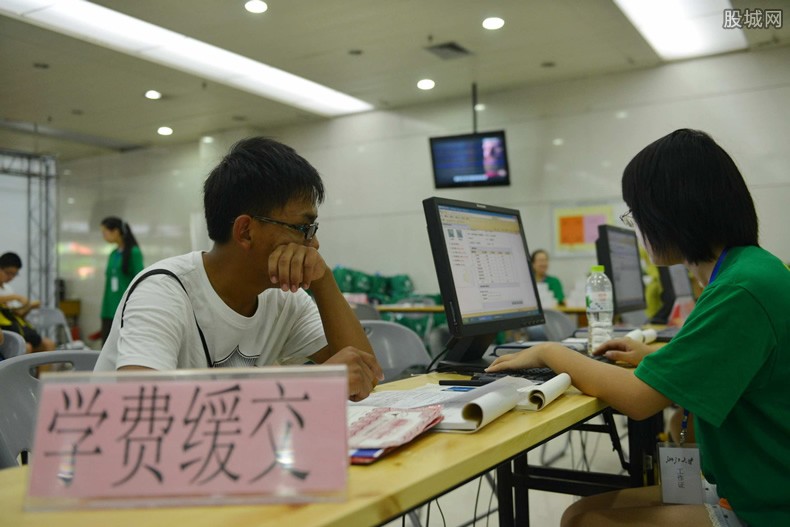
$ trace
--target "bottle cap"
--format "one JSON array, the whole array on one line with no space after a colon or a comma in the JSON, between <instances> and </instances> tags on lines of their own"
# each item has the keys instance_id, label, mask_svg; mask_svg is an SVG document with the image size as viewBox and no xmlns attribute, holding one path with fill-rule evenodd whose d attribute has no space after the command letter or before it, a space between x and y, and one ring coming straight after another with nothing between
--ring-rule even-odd
<instances>
[{"instance_id":1,"label":"bottle cap","mask_svg":"<svg viewBox=\"0 0 790 527\"><path fill-rule=\"evenodd\" d=\"M595 265L591 267L591 272L599 272L603 273L605 271L605 267L602 265Z\"/></svg>"}]
</instances>

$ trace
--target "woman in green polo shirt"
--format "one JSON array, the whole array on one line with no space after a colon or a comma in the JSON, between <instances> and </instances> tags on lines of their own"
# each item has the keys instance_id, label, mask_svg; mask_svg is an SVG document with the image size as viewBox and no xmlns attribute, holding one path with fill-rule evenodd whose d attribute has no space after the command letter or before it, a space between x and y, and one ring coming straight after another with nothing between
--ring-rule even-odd
<instances>
[{"instance_id":1,"label":"woman in green polo shirt","mask_svg":"<svg viewBox=\"0 0 790 527\"><path fill-rule=\"evenodd\" d=\"M640 525L705 526L734 525L767 526L790 525L790 405L787 398L790 375L790 274L782 261L759 246L757 213L744 179L730 156L704 132L680 129L645 147L625 168L622 179L623 198L630 210L620 218L636 229L653 263L662 266L684 263L704 289L681 330L673 340L657 350L628 339L614 339L595 351L638 366L633 370L591 360L556 343L540 344L516 354L497 358L488 371L545 366L569 374L577 388L604 401L633 419L645 419L675 402L693 416L702 470L734 512L725 512L721 505L664 505L658 487L621 490L581 499L565 511L562 526Z\"/></svg>"},{"instance_id":2,"label":"woman in green polo shirt","mask_svg":"<svg viewBox=\"0 0 790 527\"><path fill-rule=\"evenodd\" d=\"M549 257L547 252L541 248L533 252L531 256L533 271L537 282L545 282L553 294L559 305L564 305L564 293L562 285L559 279L553 276L547 274L549 263Z\"/></svg>"},{"instance_id":3,"label":"woman in green polo shirt","mask_svg":"<svg viewBox=\"0 0 790 527\"><path fill-rule=\"evenodd\" d=\"M105 283L101 313L102 328L101 333L103 343L107 340L115 313L122 297L135 275L143 269L143 256L137 241L133 234L130 226L120 218L113 216L102 219L101 230L104 240L114 244L118 247L110 253L105 274Z\"/></svg>"}]
</instances>

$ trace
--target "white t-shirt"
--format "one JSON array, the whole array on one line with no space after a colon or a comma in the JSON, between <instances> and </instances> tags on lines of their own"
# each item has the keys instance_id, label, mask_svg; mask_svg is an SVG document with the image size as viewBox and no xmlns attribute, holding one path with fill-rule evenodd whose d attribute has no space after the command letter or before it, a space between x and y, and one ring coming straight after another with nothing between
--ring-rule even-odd
<instances>
[{"instance_id":1,"label":"white t-shirt","mask_svg":"<svg viewBox=\"0 0 790 527\"><path fill-rule=\"evenodd\" d=\"M242 316L226 305L211 286L204 268L201 251L166 259L144 270L141 274L153 269L167 269L176 274L188 292L189 296L172 276L154 274L142 281L127 300L128 290L115 314L111 331L95 367L95 371L114 371L121 366L136 365L161 370L208 367L195 319L202 330L215 367L259 366L301 362L327 345L317 306L303 289L293 293L269 288L258 296L258 309L252 317ZM121 313L124 300L126 305L121 328Z\"/></svg>"},{"instance_id":2,"label":"white t-shirt","mask_svg":"<svg viewBox=\"0 0 790 527\"><path fill-rule=\"evenodd\" d=\"M15 290L14 290L10 284L6 283L7 284L0 285L0 296L10 296L16 294ZM6 306L12 309L16 309L24 306L22 303L16 300L13 300L6 303Z\"/></svg>"}]
</instances>

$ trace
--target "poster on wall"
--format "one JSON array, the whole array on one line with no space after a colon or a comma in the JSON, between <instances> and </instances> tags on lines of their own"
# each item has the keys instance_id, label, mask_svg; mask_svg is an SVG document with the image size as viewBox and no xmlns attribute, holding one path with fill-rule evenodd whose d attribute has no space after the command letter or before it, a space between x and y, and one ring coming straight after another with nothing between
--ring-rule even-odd
<instances>
[{"instance_id":1,"label":"poster on wall","mask_svg":"<svg viewBox=\"0 0 790 527\"><path fill-rule=\"evenodd\" d=\"M611 223L614 216L612 205L593 205L553 209L554 235L554 252L558 255L595 255L595 242L598 236L598 225Z\"/></svg>"}]
</instances>

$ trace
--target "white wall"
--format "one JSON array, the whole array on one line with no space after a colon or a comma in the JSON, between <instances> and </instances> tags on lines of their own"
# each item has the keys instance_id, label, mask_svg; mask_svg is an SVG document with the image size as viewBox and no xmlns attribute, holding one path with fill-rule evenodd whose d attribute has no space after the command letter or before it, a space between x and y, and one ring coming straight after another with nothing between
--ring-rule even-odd
<instances>
[{"instance_id":1,"label":"white wall","mask_svg":"<svg viewBox=\"0 0 790 527\"><path fill-rule=\"evenodd\" d=\"M790 154L786 146L790 131L790 67L790 47L754 53L742 53L667 65L658 68L526 88L493 94L483 93L481 100L488 108L478 116L479 130L506 129L512 179L512 186L475 189L434 190L427 137L471 131L470 101L462 100L345 117L319 123L261 131L294 147L322 173L329 194L319 216L321 251L328 263L384 274L409 273L419 292L438 292L421 206L422 198L437 195L519 208L525 221L530 248L552 249L551 211L555 207L614 202L618 213L623 211L619 185L622 168L645 145L679 127L707 130L736 160L750 187L760 215L762 246L790 262L790 240L784 232L790 200ZM191 250L190 222L202 212L201 185L208 172L234 140L257 132L241 130L226 133L211 145L194 144L63 163L61 189L61 275L66 278L69 296L83 298L83 325L87 331L97 326L107 248L98 232L98 222L107 214L118 214L131 222L143 249L146 265L162 257ZM569 286L593 264L594 256L554 258L550 270ZM67 243L80 243L85 256L75 255ZM553 146L554 138L563 138L563 146Z\"/></svg>"}]
</instances>

